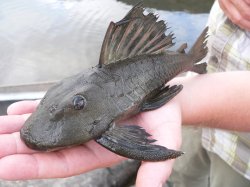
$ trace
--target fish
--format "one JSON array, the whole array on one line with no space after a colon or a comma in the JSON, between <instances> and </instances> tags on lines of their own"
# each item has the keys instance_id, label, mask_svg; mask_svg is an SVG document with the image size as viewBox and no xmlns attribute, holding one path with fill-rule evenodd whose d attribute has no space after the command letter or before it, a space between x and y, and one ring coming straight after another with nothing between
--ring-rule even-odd
<instances>
[{"instance_id":1,"label":"fish","mask_svg":"<svg viewBox=\"0 0 250 187\"><path fill-rule=\"evenodd\" d=\"M121 21L115 22L111 21L105 35L100 54L99 63L95 66L70 77L64 79L50 88L40 102L35 112L29 117L20 131L20 135L25 144L32 149L43 151L53 151L78 145L81 145L91 140L94 140L101 145L111 151L119 155L136 160L149 161L160 161L177 158L183 154L183 151L173 150L156 144L156 140L143 128L135 124L129 124L119 125L118 122L122 120L127 119L141 112L151 111L161 107L177 95L183 89L183 85L166 85L169 81L183 72L192 71L201 74L206 73L206 62L200 62L206 55L208 51L207 45L208 27L204 29L190 50L186 53L187 43L182 44L177 51L168 50L174 45L174 34L168 31L167 24L162 20L158 20L158 16L153 13L144 14L145 9L141 2L132 8Z\"/></svg>"}]
</instances>

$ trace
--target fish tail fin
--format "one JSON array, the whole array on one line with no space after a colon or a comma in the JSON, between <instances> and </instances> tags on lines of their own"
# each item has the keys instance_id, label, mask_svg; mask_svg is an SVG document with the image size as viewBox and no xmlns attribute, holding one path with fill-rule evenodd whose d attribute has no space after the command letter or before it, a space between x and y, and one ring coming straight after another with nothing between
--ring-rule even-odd
<instances>
[{"instance_id":1,"label":"fish tail fin","mask_svg":"<svg viewBox=\"0 0 250 187\"><path fill-rule=\"evenodd\" d=\"M207 55L208 50L207 46L207 42L206 40L208 36L207 31L208 33L208 27L206 27L196 41L188 53L189 55L193 56L193 59L194 65L191 71L193 71L200 74L205 73L206 73L206 63L196 64L199 62Z\"/></svg>"}]
</instances>

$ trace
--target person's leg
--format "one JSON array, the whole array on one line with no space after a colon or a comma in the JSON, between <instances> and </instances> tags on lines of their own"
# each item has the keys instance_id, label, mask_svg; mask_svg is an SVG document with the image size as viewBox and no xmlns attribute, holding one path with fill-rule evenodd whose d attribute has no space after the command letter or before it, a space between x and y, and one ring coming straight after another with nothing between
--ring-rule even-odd
<instances>
[{"instance_id":1,"label":"person's leg","mask_svg":"<svg viewBox=\"0 0 250 187\"><path fill-rule=\"evenodd\" d=\"M210 181L211 187L250 187L250 180L248 180L243 176L236 171L224 161L217 155L213 153L209 152L208 154L211 161L210 176Z\"/></svg>"},{"instance_id":2,"label":"person's leg","mask_svg":"<svg viewBox=\"0 0 250 187\"><path fill-rule=\"evenodd\" d=\"M183 137L181 150L185 152L185 154L177 159L176 160L174 166L174 168L169 180L173 187L208 187L210 168L210 163L209 158L205 149L202 147L201 142L201 129L199 128L195 128L190 127L186 128L183 128L183 133L182 135Z\"/></svg>"}]
</instances>

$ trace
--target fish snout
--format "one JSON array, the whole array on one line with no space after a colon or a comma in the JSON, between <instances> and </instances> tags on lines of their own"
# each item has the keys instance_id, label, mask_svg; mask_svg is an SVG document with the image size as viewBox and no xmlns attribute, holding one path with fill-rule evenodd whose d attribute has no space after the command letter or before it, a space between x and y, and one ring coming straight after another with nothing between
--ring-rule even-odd
<instances>
[{"instance_id":1,"label":"fish snout","mask_svg":"<svg viewBox=\"0 0 250 187\"><path fill-rule=\"evenodd\" d=\"M49 120L41 120L37 118L35 114L32 114L27 120L22 128L21 127L20 133L20 137L25 144L30 148L35 150L46 151L50 148L50 146L54 144L55 138L51 132L50 130L54 131L55 126L50 123L49 124Z\"/></svg>"},{"instance_id":2,"label":"fish snout","mask_svg":"<svg viewBox=\"0 0 250 187\"><path fill-rule=\"evenodd\" d=\"M28 129L24 127L23 127L20 132L20 136L22 141L30 148L36 150L42 150L40 151L44 150L45 152L46 148L44 147L39 146L39 144L38 144L36 139L34 139L29 130L30 129Z\"/></svg>"}]
</instances>

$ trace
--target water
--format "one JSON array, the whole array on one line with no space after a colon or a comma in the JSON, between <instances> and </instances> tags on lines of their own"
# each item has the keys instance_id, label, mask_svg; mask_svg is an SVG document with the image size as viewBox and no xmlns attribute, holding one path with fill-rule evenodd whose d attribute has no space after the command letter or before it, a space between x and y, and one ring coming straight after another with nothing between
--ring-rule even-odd
<instances>
[{"instance_id":1,"label":"water","mask_svg":"<svg viewBox=\"0 0 250 187\"><path fill-rule=\"evenodd\" d=\"M1 72L0 77L0 87L5 87L11 85L36 84L44 82L53 82L82 71L88 67L95 66L98 62L101 45L107 28L111 20L116 21L120 20L131 8L134 1L98 0L13 0L2 0L0 4L0 68ZM165 20L175 34L176 49L182 42L187 42L190 46L205 26L212 1L191 1L192 5L182 0L176 1L170 0L159 1L145 0L144 5L150 8L147 10L155 12L160 16L159 19ZM195 8L192 7L200 7L198 12Z\"/></svg>"}]
</instances>

